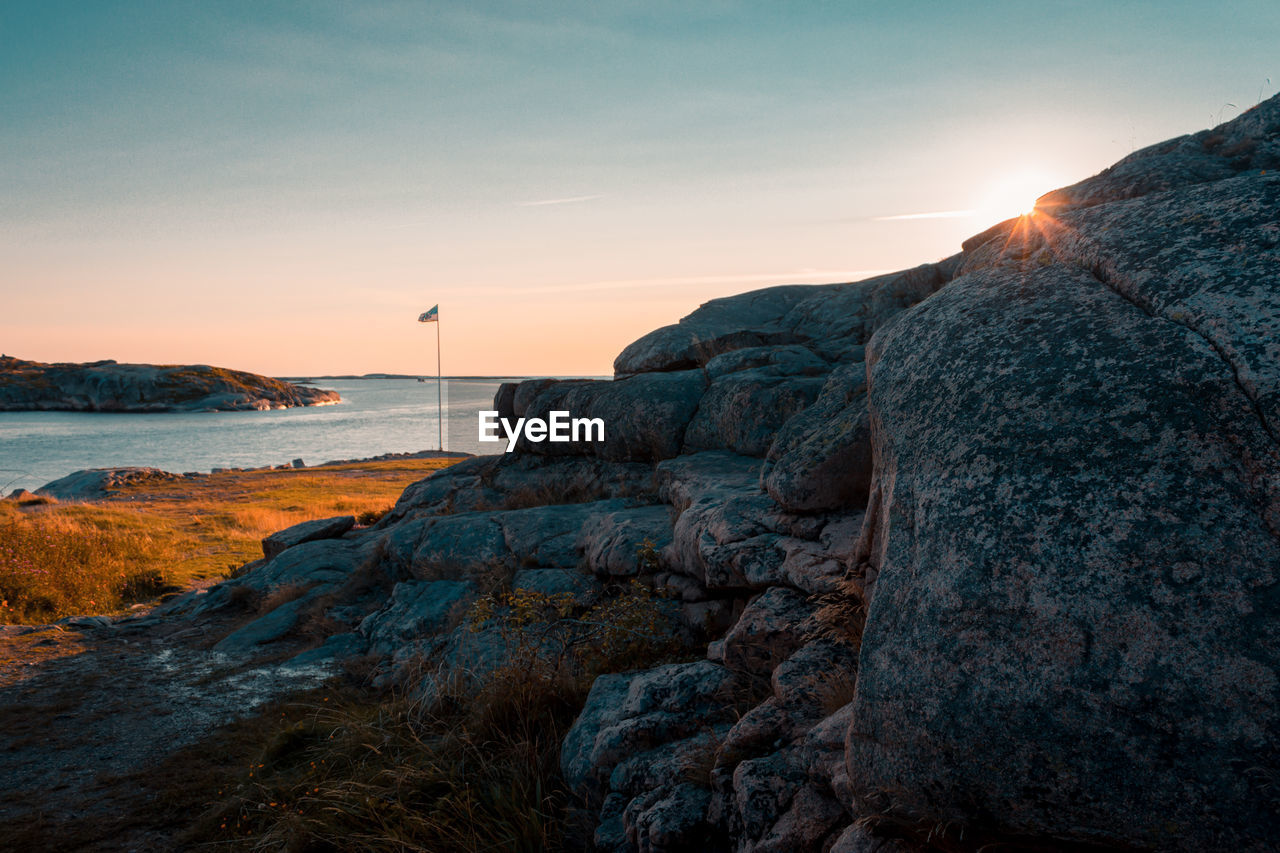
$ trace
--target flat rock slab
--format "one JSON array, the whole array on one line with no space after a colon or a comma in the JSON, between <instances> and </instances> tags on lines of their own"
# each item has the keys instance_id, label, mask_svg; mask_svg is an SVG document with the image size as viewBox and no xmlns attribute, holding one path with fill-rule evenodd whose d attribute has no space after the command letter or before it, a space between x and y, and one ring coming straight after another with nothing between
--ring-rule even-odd
<instances>
[{"instance_id":1,"label":"flat rock slab","mask_svg":"<svg viewBox=\"0 0 1280 853\"><path fill-rule=\"evenodd\" d=\"M355 521L354 516L340 516L303 522L272 534L262 541L263 552L267 559L272 559L290 548L303 543L317 540L339 538L354 527Z\"/></svg>"},{"instance_id":2,"label":"flat rock slab","mask_svg":"<svg viewBox=\"0 0 1280 853\"><path fill-rule=\"evenodd\" d=\"M63 500L95 500L107 497L111 491L127 486L181 479L181 475L166 472L160 469L147 467L122 467L118 468L88 469L78 471L44 485L36 490L37 495Z\"/></svg>"}]
</instances>

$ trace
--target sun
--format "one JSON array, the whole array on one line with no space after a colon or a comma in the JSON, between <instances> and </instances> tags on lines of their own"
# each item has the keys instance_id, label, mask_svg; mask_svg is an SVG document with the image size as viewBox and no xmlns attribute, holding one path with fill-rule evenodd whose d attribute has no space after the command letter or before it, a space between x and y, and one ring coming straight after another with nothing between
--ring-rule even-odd
<instances>
[{"instance_id":1,"label":"sun","mask_svg":"<svg viewBox=\"0 0 1280 853\"><path fill-rule=\"evenodd\" d=\"M1027 168L1001 174L989 183L979 200L978 211L984 219L993 223L1032 213L1037 199L1048 192L1063 185L1061 179L1049 170L1043 169Z\"/></svg>"}]
</instances>

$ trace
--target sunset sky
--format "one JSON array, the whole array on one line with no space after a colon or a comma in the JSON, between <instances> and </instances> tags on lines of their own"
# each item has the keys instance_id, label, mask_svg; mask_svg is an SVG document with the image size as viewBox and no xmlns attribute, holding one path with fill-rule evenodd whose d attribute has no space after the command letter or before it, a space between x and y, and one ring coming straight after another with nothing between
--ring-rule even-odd
<instances>
[{"instance_id":1,"label":"sunset sky","mask_svg":"<svg viewBox=\"0 0 1280 853\"><path fill-rule=\"evenodd\" d=\"M0 0L0 351L30 359L212 363L278 375L434 371L434 331L414 320L439 303L446 374L609 374L614 354L640 334L681 317L709 298L777 283L845 281L944 257L968 236L1028 205L1035 195L1093 173L1141 146L1230 119L1280 86L1280 2L1251 2L641 2L35 2Z\"/></svg>"}]
</instances>

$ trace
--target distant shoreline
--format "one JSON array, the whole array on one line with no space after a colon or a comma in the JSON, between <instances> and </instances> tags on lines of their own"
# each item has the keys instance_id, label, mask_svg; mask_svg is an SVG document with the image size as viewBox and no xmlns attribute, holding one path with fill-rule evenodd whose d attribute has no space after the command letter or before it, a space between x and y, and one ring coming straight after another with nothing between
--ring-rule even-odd
<instances>
[{"instance_id":1,"label":"distant shoreline","mask_svg":"<svg viewBox=\"0 0 1280 853\"><path fill-rule=\"evenodd\" d=\"M285 376L273 377L279 380L299 384L313 384L318 381L337 380L349 381L368 380L434 380L436 377L425 374L405 374L372 373L360 375L348 374L331 375L311 374L303 376ZM613 375L566 375L546 376L534 374L532 375L460 375L439 377L444 381L489 381L498 382L545 378L561 380L578 379L613 380Z\"/></svg>"}]
</instances>

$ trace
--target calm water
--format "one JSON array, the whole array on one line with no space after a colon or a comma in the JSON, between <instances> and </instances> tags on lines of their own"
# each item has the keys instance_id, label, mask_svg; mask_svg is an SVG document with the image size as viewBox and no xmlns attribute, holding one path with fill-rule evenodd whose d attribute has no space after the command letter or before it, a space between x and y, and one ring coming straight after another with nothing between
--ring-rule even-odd
<instances>
[{"instance_id":1,"label":"calm water","mask_svg":"<svg viewBox=\"0 0 1280 853\"><path fill-rule=\"evenodd\" d=\"M300 457L308 464L438 448L436 382L419 383L416 379L370 379L366 380L316 380L317 386L338 391L344 400L338 405L255 412L128 414L41 412L0 413L0 491L37 487L76 470L101 467L150 466L174 472L207 471L215 467L254 467L283 464ZM489 454L501 445L477 443L477 411L490 408L494 393L504 377L473 380L446 380L443 398L445 413L444 449Z\"/></svg>"}]
</instances>

